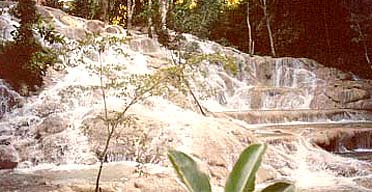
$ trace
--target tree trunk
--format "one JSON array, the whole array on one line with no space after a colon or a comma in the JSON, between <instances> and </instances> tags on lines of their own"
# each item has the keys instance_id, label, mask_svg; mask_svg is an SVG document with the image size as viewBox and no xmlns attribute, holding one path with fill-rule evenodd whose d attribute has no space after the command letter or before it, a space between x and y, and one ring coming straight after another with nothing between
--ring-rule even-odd
<instances>
[{"instance_id":1,"label":"tree trunk","mask_svg":"<svg viewBox=\"0 0 372 192\"><path fill-rule=\"evenodd\" d=\"M153 16L152 11L152 0L148 0L148 7L149 11L148 20L148 35L151 39L153 36L153 31L152 29L153 27L152 14Z\"/></svg>"},{"instance_id":2,"label":"tree trunk","mask_svg":"<svg viewBox=\"0 0 372 192\"><path fill-rule=\"evenodd\" d=\"M368 64L371 65L371 69L372 68L372 64L370 59L369 56L368 49L366 44L363 40L364 49L365 53L365 58Z\"/></svg>"},{"instance_id":3,"label":"tree trunk","mask_svg":"<svg viewBox=\"0 0 372 192\"><path fill-rule=\"evenodd\" d=\"M136 4L136 0L127 0L127 28L128 30L132 28L132 20L134 11Z\"/></svg>"},{"instance_id":4,"label":"tree trunk","mask_svg":"<svg viewBox=\"0 0 372 192\"><path fill-rule=\"evenodd\" d=\"M254 54L253 45L252 34L252 30L250 20L250 11L249 0L247 0L246 15L247 13L246 19L248 31L248 39L249 37L248 44L248 52L251 56L252 55Z\"/></svg>"},{"instance_id":5,"label":"tree trunk","mask_svg":"<svg viewBox=\"0 0 372 192\"><path fill-rule=\"evenodd\" d=\"M127 0L127 28L128 30L131 29L132 14L131 10L132 4L132 0Z\"/></svg>"},{"instance_id":6,"label":"tree trunk","mask_svg":"<svg viewBox=\"0 0 372 192\"><path fill-rule=\"evenodd\" d=\"M167 2L167 0L159 0L160 8L159 12L160 10L161 27L160 25L161 29L161 30L165 31L167 28L166 24L167 14L168 9L169 5Z\"/></svg>"},{"instance_id":7,"label":"tree trunk","mask_svg":"<svg viewBox=\"0 0 372 192\"><path fill-rule=\"evenodd\" d=\"M102 10L101 12L102 14L100 17L101 20L105 22L103 23L106 23L106 25L109 21L110 5L110 0L101 0L100 2L100 6Z\"/></svg>"},{"instance_id":8,"label":"tree trunk","mask_svg":"<svg viewBox=\"0 0 372 192\"><path fill-rule=\"evenodd\" d=\"M331 44L329 32L329 29L326 16L326 11L324 7L323 10L323 20L325 29L326 37L327 47L327 51L328 53L326 58L328 63L330 63L331 59L330 57L331 53Z\"/></svg>"},{"instance_id":9,"label":"tree trunk","mask_svg":"<svg viewBox=\"0 0 372 192\"><path fill-rule=\"evenodd\" d=\"M369 57L368 48L366 44L362 30L362 29L359 23L356 23L357 28L360 38L361 36L361 41L363 45L364 51L364 55L366 60L369 65L372 65L371 61Z\"/></svg>"},{"instance_id":10,"label":"tree trunk","mask_svg":"<svg viewBox=\"0 0 372 192\"><path fill-rule=\"evenodd\" d=\"M271 26L269 14L267 10L267 0L262 0L262 8L264 12L264 16L266 21L266 25L269 37L271 50L273 56L275 57L276 55L275 48Z\"/></svg>"}]
</instances>

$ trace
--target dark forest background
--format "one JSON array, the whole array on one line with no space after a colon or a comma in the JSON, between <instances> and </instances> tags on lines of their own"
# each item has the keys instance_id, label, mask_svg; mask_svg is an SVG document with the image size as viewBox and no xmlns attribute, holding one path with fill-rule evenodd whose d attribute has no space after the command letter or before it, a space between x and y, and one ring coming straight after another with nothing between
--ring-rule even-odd
<instances>
[{"instance_id":1,"label":"dark forest background","mask_svg":"<svg viewBox=\"0 0 372 192\"><path fill-rule=\"evenodd\" d=\"M372 52L372 43L371 39L372 31L372 1L364 0L355 0L351 1L339 0L276 0L270 7L273 35L278 56L304 57L314 59L325 65L353 72L365 78L372 78L372 73L371 64L366 59L366 53ZM245 18L244 12L245 6L239 6L238 8L228 12L227 17L221 15L219 22L215 22L211 29L212 32L210 38L217 41L225 39L232 45L246 52L248 51L248 36ZM270 55L270 49L268 36L260 18L264 17L259 7L252 8L253 38L255 41L255 53L259 55Z\"/></svg>"}]
</instances>

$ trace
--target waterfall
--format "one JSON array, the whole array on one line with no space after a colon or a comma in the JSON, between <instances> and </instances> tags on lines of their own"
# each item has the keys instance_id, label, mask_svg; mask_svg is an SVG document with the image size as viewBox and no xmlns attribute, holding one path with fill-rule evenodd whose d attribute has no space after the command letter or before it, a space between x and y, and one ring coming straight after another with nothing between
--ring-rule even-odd
<instances>
[{"instance_id":1,"label":"waterfall","mask_svg":"<svg viewBox=\"0 0 372 192\"><path fill-rule=\"evenodd\" d=\"M191 69L185 70L191 89L207 113L206 117L200 114L193 98L186 94L182 94L172 87L168 87L172 95L163 95L150 97L138 103L128 111L128 120L121 123L112 140L105 160L114 175L119 172L116 163L126 161L159 166L171 173L166 153L171 148L183 149L196 157L211 174L214 183L220 185L223 178L237 158L241 149L251 142L268 143L269 147L263 158L263 167L273 177L262 182L270 182L274 179L293 180L300 190L316 191L318 189L361 191L365 189L372 175L370 159L359 159L342 156L338 153L361 152L369 152L372 147L372 114L370 110L371 85L369 81L352 81L339 78L329 69L311 60L294 58L278 58L251 56L221 45L186 34L185 44L198 44L197 53L204 54L219 54L224 57L231 57L236 61L237 75L225 70L223 65L217 62L204 61L194 66L198 71ZM18 170L22 171L45 165L59 165L68 167L63 176L75 177L69 171L81 172L75 167L89 167L84 174L94 169L107 137L107 127L104 120L104 105L102 97L100 69L101 63L106 71L103 80L109 83L126 79L132 75L150 74L171 65L171 57L168 50L143 34L127 37L123 34L111 34L104 32L90 44L78 43L77 39L67 39L68 52L61 56L60 70L52 70L46 77L49 83L42 88L38 94L24 98L0 81L0 147L5 144L13 147L19 154ZM105 91L109 118L113 119L129 103L131 96L135 95L133 84L128 86L108 87ZM62 32L71 37L83 36L81 30L88 33L85 20L63 15L53 16L54 20ZM97 46L106 36L115 39L125 38L125 43L114 42L100 51ZM133 185L133 174L114 180ZM74 27L65 25L61 20L65 17L78 24ZM54 170L44 169L40 172L55 173ZM157 178L149 181L161 180Z\"/></svg>"}]
</instances>

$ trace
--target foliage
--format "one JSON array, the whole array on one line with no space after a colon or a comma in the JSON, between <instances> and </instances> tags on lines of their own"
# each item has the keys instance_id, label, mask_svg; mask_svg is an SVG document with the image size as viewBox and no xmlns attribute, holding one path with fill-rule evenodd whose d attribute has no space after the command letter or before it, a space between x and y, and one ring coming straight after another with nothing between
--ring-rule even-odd
<instances>
[{"instance_id":1,"label":"foliage","mask_svg":"<svg viewBox=\"0 0 372 192\"><path fill-rule=\"evenodd\" d=\"M44 0L43 2L42 0L42 5L51 7L59 9L62 9L63 7L63 1L57 0Z\"/></svg>"},{"instance_id":2,"label":"foliage","mask_svg":"<svg viewBox=\"0 0 372 192\"><path fill-rule=\"evenodd\" d=\"M105 115L103 119L106 125L107 133L106 143L102 152L98 155L100 162L100 166L96 180L96 192L99 192L99 187L100 177L102 173L103 165L107 156L111 140L118 126L131 119L127 114L128 110L134 105L144 100L149 97L161 93L157 90L161 82L160 79L148 74L140 75L135 74L131 75L126 78L117 80L111 79L113 81L106 83L104 81L104 76L111 74L108 69L106 72L105 69L102 65L102 59L101 62L101 67L97 70L100 74L101 82L100 88L102 92L102 97L104 104L104 110ZM117 113L113 118L108 118L108 109L106 103L106 92L110 89L119 90L119 94L127 101L122 111ZM142 160L140 156L138 160ZM138 149L145 149L143 147Z\"/></svg>"},{"instance_id":3,"label":"foliage","mask_svg":"<svg viewBox=\"0 0 372 192\"><path fill-rule=\"evenodd\" d=\"M266 149L266 145L258 144L253 144L248 147L241 153L239 158L229 176L226 183L225 188L226 192L232 191L230 192L254 191L255 187L255 176L261 163L263 154Z\"/></svg>"},{"instance_id":4,"label":"foliage","mask_svg":"<svg viewBox=\"0 0 372 192\"><path fill-rule=\"evenodd\" d=\"M113 50L117 53L126 57L128 55L120 49L120 45L127 42L126 38L122 39L114 36L110 37L102 37L94 35L87 35L87 38L79 42L76 51L82 52L81 58L76 58L85 63L87 68L92 72L100 76L102 85L98 87L102 92L104 103L105 105L107 96L113 93L115 97L119 98L125 102L123 111L117 112L114 117L106 116L102 117L103 121L106 122L107 138L105 149L98 155L101 162L100 170L97 179L97 188L99 188L99 181L104 161L106 158L111 139L116 129L130 118L126 112L134 105L152 96L167 96L177 92L185 94L191 94L197 103L197 100L191 89L189 81L192 77L193 71L199 73L202 68L196 67L199 63L205 60L210 60L214 62L220 62L219 59L223 59L222 55L221 57L211 55L203 57L185 63L161 68L152 74L128 74L125 69L124 65L109 64L102 60L101 55L108 49ZM146 162L146 156L142 156L146 153L146 146L144 146L146 142L139 138L140 142L137 149L145 152L136 160ZM93 54L98 54L100 64L89 62L89 64L84 62L84 58ZM105 106L105 111L110 111ZM193 58L191 55L189 58Z\"/></svg>"},{"instance_id":5,"label":"foliage","mask_svg":"<svg viewBox=\"0 0 372 192\"><path fill-rule=\"evenodd\" d=\"M102 20L109 23L117 25L119 24L123 26L126 22L127 16L127 12L126 1L122 0L117 1L99 0L74 0L66 3L68 8L66 10L69 14L87 19L93 19Z\"/></svg>"},{"instance_id":6,"label":"foliage","mask_svg":"<svg viewBox=\"0 0 372 192\"><path fill-rule=\"evenodd\" d=\"M74 0L70 3L68 11L67 9L67 12L72 15L88 19L98 19L98 14L100 10L97 0Z\"/></svg>"},{"instance_id":7,"label":"foliage","mask_svg":"<svg viewBox=\"0 0 372 192\"><path fill-rule=\"evenodd\" d=\"M114 134L121 125L126 126L134 122L132 116L127 114L129 109L136 104L143 101L152 96L164 94L165 84L163 84L165 78L158 73L152 74L131 74L126 71L125 65L119 65L107 63L103 59L102 54L110 49L110 51L114 50L116 54L126 57L128 56L120 47L127 42L128 38L120 38L113 36L107 36L103 37L93 34L94 35L89 35L83 40L78 43L76 49L72 49L73 53L71 54L77 54L73 51L81 52L80 58L76 58L84 64L88 70L100 77L100 86L92 88L101 90L104 109L104 115L100 118L104 121L106 131L104 149L98 153L100 165L96 180L96 191L99 191L100 180L104 164L107 158L112 137L113 138ZM140 163L146 163L149 161L153 161L154 156L150 156L149 152L146 145L148 137L145 132L139 136L135 136L137 140L127 139L136 149L131 151L136 155L136 161ZM120 98L123 102L123 109L120 111L114 112L113 115L109 115L110 110L106 103L107 96L114 96ZM87 63L83 60L93 54L97 54L99 63L91 62ZM141 167L139 167L139 173L141 174Z\"/></svg>"},{"instance_id":8,"label":"foliage","mask_svg":"<svg viewBox=\"0 0 372 192\"><path fill-rule=\"evenodd\" d=\"M14 41L7 42L1 47L0 54L0 62L2 65L2 70L0 70L0 75L12 85L15 90L22 90L22 94L27 95L29 91L35 90L35 86L40 86L42 83L42 76L44 75L47 68L55 63L57 59L57 53L51 49L43 47L34 36L33 30L35 31L42 41L46 41L51 44L58 43L63 43L63 37L56 33L52 27L45 27L45 23L36 11L35 2L28 0L20 0L13 12L16 16L20 18L20 26L15 26L16 30L11 33L13 37Z\"/></svg>"},{"instance_id":9,"label":"foliage","mask_svg":"<svg viewBox=\"0 0 372 192\"><path fill-rule=\"evenodd\" d=\"M363 41L368 41L368 39L372 38L366 33L372 26L371 22L372 20L372 14L368 15L363 15L359 14L351 13L351 17L350 20L351 24L350 27L356 35L352 39L351 41L357 43L359 43Z\"/></svg>"},{"instance_id":10,"label":"foliage","mask_svg":"<svg viewBox=\"0 0 372 192\"><path fill-rule=\"evenodd\" d=\"M78 49L82 50L91 46L96 49L103 49L113 45L119 45L127 43L129 40L130 39L126 37L108 36L100 36L97 34L93 34L87 33L85 36L85 38L81 40L78 40Z\"/></svg>"},{"instance_id":11,"label":"foliage","mask_svg":"<svg viewBox=\"0 0 372 192\"><path fill-rule=\"evenodd\" d=\"M120 25L125 26L127 18L127 8L125 4L121 3L118 3L120 4L114 6L113 15L111 18L110 23L114 25Z\"/></svg>"},{"instance_id":12,"label":"foliage","mask_svg":"<svg viewBox=\"0 0 372 192\"><path fill-rule=\"evenodd\" d=\"M208 67L205 65L206 63L223 67L225 71L233 75L237 75L238 69L234 61L234 58L217 53L211 54L203 54L200 50L198 42L193 41L188 43L182 34L176 34L176 37L166 46L170 49L174 49L177 56L172 55L172 63L176 65L161 70L167 75L164 75L171 78L169 86L174 87L185 95L191 95L201 114L206 115L205 109L198 100L203 99L216 95L217 88L211 87L209 83L204 80L208 74ZM172 90L166 93L172 94ZM197 96L194 91L199 92Z\"/></svg>"},{"instance_id":13,"label":"foliage","mask_svg":"<svg viewBox=\"0 0 372 192\"><path fill-rule=\"evenodd\" d=\"M202 62L203 61L207 61L211 63L211 64L215 64L220 65L221 63L225 71L229 72L233 75L237 75L238 70L233 58L225 56L222 55L217 53L211 54L197 54L193 53L187 60L187 63L191 64L195 64L194 65Z\"/></svg>"},{"instance_id":14,"label":"foliage","mask_svg":"<svg viewBox=\"0 0 372 192\"><path fill-rule=\"evenodd\" d=\"M262 8L258 0L176 0L167 2L168 7L166 27L179 33L191 33L200 37L210 39L239 49L248 53L248 38L246 18L246 6L249 1L250 18L255 51L256 54L266 55L270 54L270 40L265 22L266 18L270 21L273 43L277 56L304 57L311 58L331 67L337 67L343 70L349 70L365 77L372 78L370 71L370 66L365 64L365 54L371 52L370 23L370 11L372 3L365 1L357 3L356 1L341 1L331 0L327 1L319 0L298 0L294 1L276 0L267 0L268 6L267 14L265 18ZM158 36L158 40L165 45L169 42L169 34L160 26L161 22L159 0L152 0L152 7L147 6L149 1L138 1L133 1L135 8L133 15L133 24L148 27L148 18L152 19L151 24ZM99 19L102 11L102 0L73 0L71 14L91 19ZM126 1L122 0L110 1L109 21L114 24L126 25L127 17ZM361 63L358 67L353 63Z\"/></svg>"},{"instance_id":15,"label":"foliage","mask_svg":"<svg viewBox=\"0 0 372 192\"><path fill-rule=\"evenodd\" d=\"M205 38L209 36L210 32L209 27L217 18L219 13L222 9L222 5L223 5L221 0L215 0L197 1L197 2L190 0L185 0L181 1L177 1L174 6L172 12L172 21L171 25L176 31L180 31L186 33L191 33L200 37L204 37Z\"/></svg>"},{"instance_id":16,"label":"foliage","mask_svg":"<svg viewBox=\"0 0 372 192\"><path fill-rule=\"evenodd\" d=\"M150 8L148 4L146 3L142 4L141 5L140 10L138 14L134 17L137 22L138 26L139 25L149 24L147 22L149 17L153 18L156 12L155 7L157 7L157 4L152 4L154 5Z\"/></svg>"},{"instance_id":17,"label":"foliage","mask_svg":"<svg viewBox=\"0 0 372 192\"><path fill-rule=\"evenodd\" d=\"M262 157L266 149L266 145L262 144L252 144L245 149L240 155L238 160L234 166L232 171L229 176L225 185L224 192L253 192L255 188L255 176L258 169L261 163ZM168 152L168 157L181 180L185 184L188 191L193 192L210 192L211 190L210 184L207 175L199 170L197 166L195 161L189 156L182 152L172 150ZM278 182L269 186L261 191L268 192L291 192L295 191L295 187L293 185L286 182Z\"/></svg>"},{"instance_id":18,"label":"foliage","mask_svg":"<svg viewBox=\"0 0 372 192\"><path fill-rule=\"evenodd\" d=\"M225 3L227 7L233 7L238 6L241 2L243 0L225 0Z\"/></svg>"},{"instance_id":19,"label":"foliage","mask_svg":"<svg viewBox=\"0 0 372 192\"><path fill-rule=\"evenodd\" d=\"M294 1L276 0L274 1L268 0L269 6L269 15L271 20L272 30L276 51L278 56L303 57L314 59L323 64L329 67L336 67L344 71L350 71L364 77L372 78L372 74L370 70L370 66L366 64L365 53L371 53L371 38L365 36L371 33L370 20L367 19L371 12L372 3L367 1L361 2L350 1L344 2L333 0L326 1L316 0L300 0ZM243 0L235 6L232 6L227 9L223 9L218 18L209 29L211 34L207 37L220 43L224 38L229 42L230 46L234 46L243 51L248 52L248 38L246 18L246 2L249 1L250 7L250 19L252 26L252 34L255 44L255 53L261 55L270 55L270 46L267 32L263 18L263 12L257 0ZM364 35L359 34L358 22L360 26ZM362 37L367 40L364 47ZM353 63L360 63L357 68Z\"/></svg>"},{"instance_id":20,"label":"foliage","mask_svg":"<svg viewBox=\"0 0 372 192\"><path fill-rule=\"evenodd\" d=\"M371 28L372 14L367 15L363 15L352 13L351 14L351 24L350 26L353 31L353 32L357 34L351 39L351 41L356 43L361 44L364 49L364 54L366 61L371 67L372 69L372 63L369 54L368 46L367 45L371 39L371 38L368 32Z\"/></svg>"}]
</instances>

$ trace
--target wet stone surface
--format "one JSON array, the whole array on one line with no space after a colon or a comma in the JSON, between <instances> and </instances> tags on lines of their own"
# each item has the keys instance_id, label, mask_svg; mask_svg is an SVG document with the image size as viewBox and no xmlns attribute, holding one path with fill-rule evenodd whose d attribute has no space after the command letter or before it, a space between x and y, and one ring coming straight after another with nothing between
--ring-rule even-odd
<instances>
[{"instance_id":1,"label":"wet stone surface","mask_svg":"<svg viewBox=\"0 0 372 192\"><path fill-rule=\"evenodd\" d=\"M12 169L14 168L18 165L19 157L18 153L14 147L11 143L9 138L0 138L0 169Z\"/></svg>"},{"instance_id":2,"label":"wet stone surface","mask_svg":"<svg viewBox=\"0 0 372 192\"><path fill-rule=\"evenodd\" d=\"M10 90L8 87L3 84L2 83L0 79L0 119L4 116L6 112L9 112L12 108L13 107L20 103L20 95L14 91Z\"/></svg>"}]
</instances>

